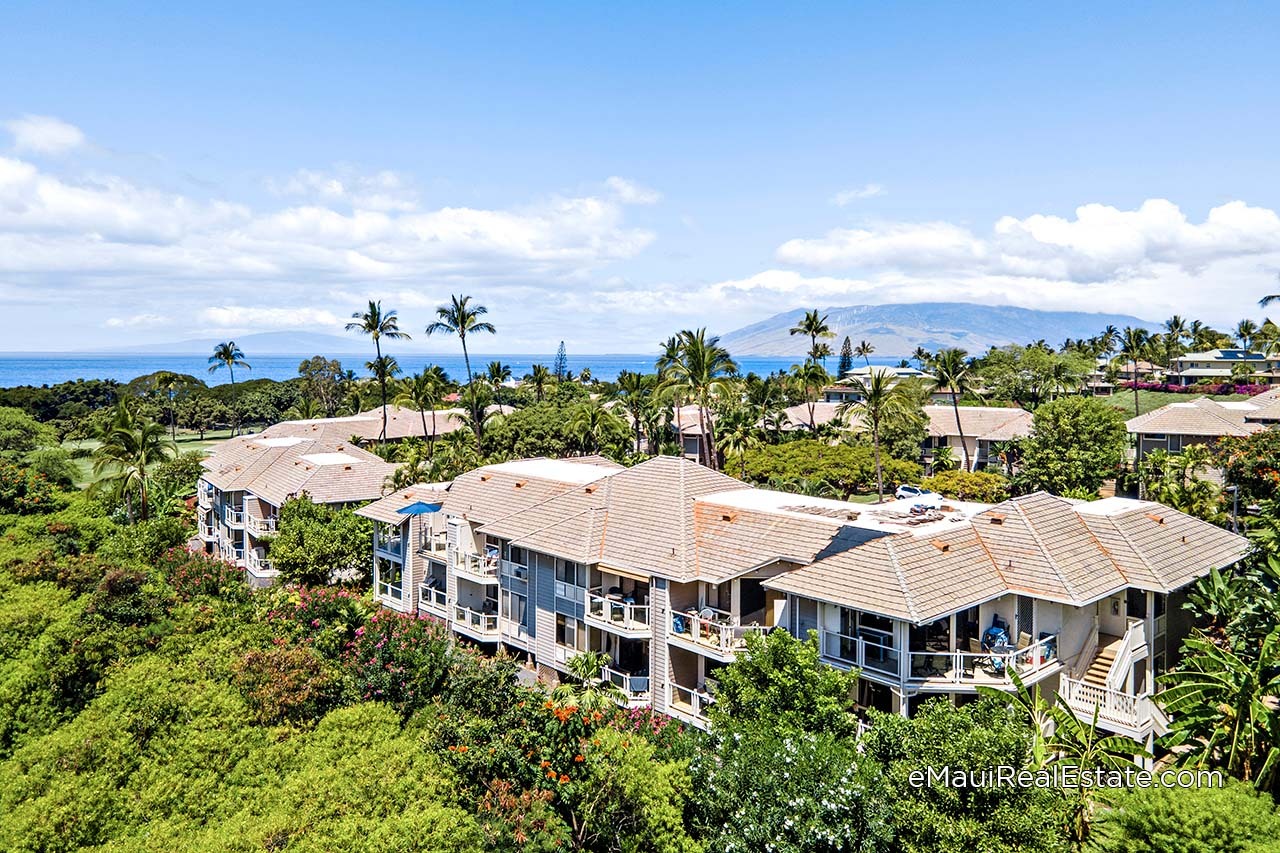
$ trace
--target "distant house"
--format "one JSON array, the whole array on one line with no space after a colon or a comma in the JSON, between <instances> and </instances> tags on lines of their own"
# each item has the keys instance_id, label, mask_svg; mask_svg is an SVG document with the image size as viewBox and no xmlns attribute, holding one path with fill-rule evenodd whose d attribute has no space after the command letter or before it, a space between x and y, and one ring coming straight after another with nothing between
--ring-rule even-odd
<instances>
[{"instance_id":1,"label":"distant house","mask_svg":"<svg viewBox=\"0 0 1280 853\"><path fill-rule=\"evenodd\" d=\"M1203 383L1226 383L1232 380L1238 367L1244 364L1248 369L1249 381L1254 384L1280 384L1280 358L1242 349L1216 349L1206 352L1185 354L1175 359L1173 374L1169 377L1172 382L1185 386Z\"/></svg>"},{"instance_id":2,"label":"distant house","mask_svg":"<svg viewBox=\"0 0 1280 853\"><path fill-rule=\"evenodd\" d=\"M981 470L987 466L1000 464L999 454L992 449L999 442L1022 438L1030 434L1033 417L1027 410L1014 407L961 406L956 409L949 405L927 405L923 410L928 419L927 434L922 450L922 463L931 471L936 448L953 447L953 459L959 467L964 467L965 447L968 451L970 470ZM962 446L956 419L957 410L965 440Z\"/></svg>"},{"instance_id":3,"label":"distant house","mask_svg":"<svg viewBox=\"0 0 1280 853\"><path fill-rule=\"evenodd\" d=\"M268 436L277 435L300 436L330 441L349 441L355 438L362 443L375 442L380 438L382 430L382 410L380 406L354 415L282 422L266 428L259 435ZM424 412L388 404L387 410L386 440L397 441L409 438L438 438L467 426L463 418L466 411L458 407ZM513 409L503 406L490 406L488 410L508 414Z\"/></svg>"},{"instance_id":4,"label":"distant house","mask_svg":"<svg viewBox=\"0 0 1280 853\"><path fill-rule=\"evenodd\" d=\"M874 374L889 374L900 380L917 379L932 383L933 377L917 368L879 365L863 365L846 372L836 383L823 388L823 399L827 402L855 402L863 398L859 392L860 384Z\"/></svg>"},{"instance_id":5,"label":"distant house","mask_svg":"<svg viewBox=\"0 0 1280 853\"><path fill-rule=\"evenodd\" d=\"M1175 402L1130 419L1126 423L1128 430L1135 438L1135 455L1139 461L1155 449L1177 454L1190 446L1199 444L1213 449L1224 437L1244 437L1273 426L1280 421L1280 389L1274 389L1246 400L1234 401L1217 401L1204 397L1182 402Z\"/></svg>"},{"instance_id":6,"label":"distant house","mask_svg":"<svg viewBox=\"0 0 1280 853\"><path fill-rule=\"evenodd\" d=\"M785 416L782 427L783 431L794 431L811 430L837 421L841 402L817 401L812 404L812 413L809 403L803 403L788 407L783 411Z\"/></svg>"}]
</instances>

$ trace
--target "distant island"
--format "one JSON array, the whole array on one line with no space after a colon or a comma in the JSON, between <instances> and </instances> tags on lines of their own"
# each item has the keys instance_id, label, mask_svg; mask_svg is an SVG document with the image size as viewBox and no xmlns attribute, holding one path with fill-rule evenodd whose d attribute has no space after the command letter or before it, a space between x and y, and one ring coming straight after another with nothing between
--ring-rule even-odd
<instances>
[{"instance_id":1,"label":"distant island","mask_svg":"<svg viewBox=\"0 0 1280 853\"><path fill-rule=\"evenodd\" d=\"M880 355L909 356L918 346L933 351L956 346L976 355L991 347L1045 340L1056 348L1065 339L1097 336L1107 325L1158 328L1161 324L1126 315L1063 311L1048 311L1009 306L993 306L970 303L927 302L820 308L836 337L836 347L846 335L856 343L867 339ZM804 353L808 341L788 332L806 313L799 308L721 335L721 342L734 356L790 356Z\"/></svg>"}]
</instances>

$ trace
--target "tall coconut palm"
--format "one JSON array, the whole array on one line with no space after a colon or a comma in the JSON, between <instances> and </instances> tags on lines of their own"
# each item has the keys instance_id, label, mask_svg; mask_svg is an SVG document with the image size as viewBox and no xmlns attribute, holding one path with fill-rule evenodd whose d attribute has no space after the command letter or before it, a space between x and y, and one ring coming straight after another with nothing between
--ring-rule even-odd
<instances>
[{"instance_id":1,"label":"tall coconut palm","mask_svg":"<svg viewBox=\"0 0 1280 853\"><path fill-rule=\"evenodd\" d=\"M1132 370L1135 418L1139 413L1138 376L1138 361L1144 354L1151 336L1146 329L1130 327L1125 327L1119 339L1120 348L1119 354L1129 360Z\"/></svg>"},{"instance_id":2,"label":"tall coconut palm","mask_svg":"<svg viewBox=\"0 0 1280 853\"><path fill-rule=\"evenodd\" d=\"M792 371L793 380L804 397L809 416L808 426L811 432L817 429L815 413L817 401L822 392L822 388L830 382L830 377L820 363L813 361L807 361L802 364L793 366Z\"/></svg>"},{"instance_id":3,"label":"tall coconut palm","mask_svg":"<svg viewBox=\"0 0 1280 853\"><path fill-rule=\"evenodd\" d=\"M627 435L628 429L623 419L599 400L580 403L571 412L567 426L568 431L579 439L585 454L598 453L609 436Z\"/></svg>"},{"instance_id":4,"label":"tall coconut palm","mask_svg":"<svg viewBox=\"0 0 1280 853\"><path fill-rule=\"evenodd\" d=\"M657 390L665 397L669 397L671 402L677 438L680 445L680 454L684 455L684 439L682 419L682 406L683 400L677 386L669 383L671 367L680 359L680 337L671 335L661 346L662 352L656 360L655 366L659 380L659 386Z\"/></svg>"},{"instance_id":5,"label":"tall coconut palm","mask_svg":"<svg viewBox=\"0 0 1280 853\"><path fill-rule=\"evenodd\" d=\"M728 459L736 458L739 463L739 473L740 479L746 480L746 452L762 445L753 420L746 409L739 408L723 418L719 438L718 449Z\"/></svg>"},{"instance_id":6,"label":"tall coconut palm","mask_svg":"<svg viewBox=\"0 0 1280 853\"><path fill-rule=\"evenodd\" d=\"M167 401L167 412L169 416L171 440L176 441L176 405L175 398L178 391L184 387L185 381L180 374L170 371L159 371L153 378L153 382L157 391L164 393Z\"/></svg>"},{"instance_id":7,"label":"tall coconut palm","mask_svg":"<svg viewBox=\"0 0 1280 853\"><path fill-rule=\"evenodd\" d=\"M634 452L639 454L641 449L641 422L644 409L651 401L654 382L654 376L625 370L618 374L615 397L629 414L633 425L634 435Z\"/></svg>"},{"instance_id":8,"label":"tall coconut palm","mask_svg":"<svg viewBox=\"0 0 1280 853\"><path fill-rule=\"evenodd\" d=\"M859 377L853 381L861 399L842 403L836 411L843 420L855 415L871 433L875 462L878 500L884 502L884 488L880 446L880 432L883 425L896 419L909 417L916 403L912 396L889 370L871 370L865 378Z\"/></svg>"},{"instance_id":9,"label":"tall coconut palm","mask_svg":"<svg viewBox=\"0 0 1280 853\"><path fill-rule=\"evenodd\" d=\"M484 333L496 334L496 329L493 324L481 319L487 313L487 307L479 304L472 306L470 295L453 295L449 304L437 308L437 320L426 327L426 334L430 336L439 333L457 335L462 347L467 375L466 385L469 389L472 385L472 371L470 366L467 336ZM471 415L477 431L477 441L480 437L480 425L483 421L482 413L472 410Z\"/></svg>"},{"instance_id":10,"label":"tall coconut palm","mask_svg":"<svg viewBox=\"0 0 1280 853\"><path fill-rule=\"evenodd\" d=\"M382 401L383 423L380 442L385 444L387 429L387 402L386 395L388 386L401 371L397 361L392 355L381 355L366 363L365 367L378 383L381 391Z\"/></svg>"},{"instance_id":11,"label":"tall coconut palm","mask_svg":"<svg viewBox=\"0 0 1280 853\"><path fill-rule=\"evenodd\" d=\"M1241 320L1237 325L1235 331L1235 336L1241 348L1248 350L1258 331L1257 325L1251 320L1246 318Z\"/></svg>"},{"instance_id":12,"label":"tall coconut palm","mask_svg":"<svg viewBox=\"0 0 1280 853\"><path fill-rule=\"evenodd\" d=\"M803 335L810 337L811 343L809 354L809 360L816 361L823 357L819 348L819 339L834 338L834 334L827 323L828 315L819 315L817 308L806 312L804 316L796 326L792 327L789 331L792 336ZM825 351L828 356L831 352L828 346Z\"/></svg>"},{"instance_id":13,"label":"tall coconut palm","mask_svg":"<svg viewBox=\"0 0 1280 853\"><path fill-rule=\"evenodd\" d=\"M233 398L235 384L234 369L239 366L247 370L252 367L245 359L245 355L233 340L215 345L212 355L208 359L209 365L208 372L213 373L225 367L229 372L230 380L233 390ZM233 434L238 431L239 418L237 413L233 418Z\"/></svg>"},{"instance_id":14,"label":"tall coconut palm","mask_svg":"<svg viewBox=\"0 0 1280 853\"><path fill-rule=\"evenodd\" d=\"M737 366L726 349L720 345L718 336L707 337L705 327L694 331L684 330L679 334L678 357L667 369L666 384L679 395L692 399L698 407L700 434L699 448L703 464L713 469L717 469L715 419L708 420L708 412L712 399L737 371Z\"/></svg>"},{"instance_id":15,"label":"tall coconut palm","mask_svg":"<svg viewBox=\"0 0 1280 853\"><path fill-rule=\"evenodd\" d=\"M917 366L920 370L924 370L929 363L930 365L932 358L932 354L922 346L917 346L911 358L916 361Z\"/></svg>"},{"instance_id":16,"label":"tall coconut palm","mask_svg":"<svg viewBox=\"0 0 1280 853\"><path fill-rule=\"evenodd\" d=\"M1117 327L1109 324L1105 328L1099 336L1099 342L1101 346L1103 354L1109 357L1116 349L1120 342L1121 334Z\"/></svg>"},{"instance_id":17,"label":"tall coconut palm","mask_svg":"<svg viewBox=\"0 0 1280 853\"><path fill-rule=\"evenodd\" d=\"M383 311L380 301L369 300L367 309L363 312L353 312L352 319L346 326L346 330L355 331L369 336L375 344L375 360L369 364L382 364L381 340L385 338L389 340L408 340L411 336L399 329L396 310ZM380 388L382 415L382 426L380 441L385 442L387 429L387 375L378 376Z\"/></svg>"},{"instance_id":18,"label":"tall coconut palm","mask_svg":"<svg viewBox=\"0 0 1280 853\"><path fill-rule=\"evenodd\" d=\"M498 360L494 360L489 363L486 369L486 379L495 389L501 386L512 378L512 372L510 366L505 364Z\"/></svg>"},{"instance_id":19,"label":"tall coconut palm","mask_svg":"<svg viewBox=\"0 0 1280 853\"><path fill-rule=\"evenodd\" d=\"M973 470L960 415L958 403L959 396L973 391L973 378L965 350L956 348L948 348L939 351L933 359L934 387L948 392L951 399L956 426L963 452L965 471Z\"/></svg>"},{"instance_id":20,"label":"tall coconut palm","mask_svg":"<svg viewBox=\"0 0 1280 853\"><path fill-rule=\"evenodd\" d=\"M165 425L131 413L122 400L99 436L101 443L94 453L93 472L99 483L108 482L116 484L124 497L130 524L136 519L131 496L136 488L139 497L139 514L142 521L148 518L148 495L151 473L157 465L173 457L177 448L166 436Z\"/></svg>"},{"instance_id":21,"label":"tall coconut palm","mask_svg":"<svg viewBox=\"0 0 1280 853\"><path fill-rule=\"evenodd\" d=\"M875 347L868 341L862 340L854 350L854 356L864 358L864 362L869 368L869 356L875 352Z\"/></svg>"},{"instance_id":22,"label":"tall coconut palm","mask_svg":"<svg viewBox=\"0 0 1280 853\"><path fill-rule=\"evenodd\" d=\"M443 368L438 365L425 366L420 373L400 382L399 391L393 402L398 406L419 410L429 456L434 455L434 446L437 433L437 418L436 411L449 384ZM426 416L428 409L431 413L431 427L428 431Z\"/></svg>"},{"instance_id":23,"label":"tall coconut palm","mask_svg":"<svg viewBox=\"0 0 1280 853\"><path fill-rule=\"evenodd\" d=\"M553 385L555 380L553 373L546 365L538 364L533 364L530 373L523 378L522 383L533 388L536 402L542 402L547 389Z\"/></svg>"}]
</instances>

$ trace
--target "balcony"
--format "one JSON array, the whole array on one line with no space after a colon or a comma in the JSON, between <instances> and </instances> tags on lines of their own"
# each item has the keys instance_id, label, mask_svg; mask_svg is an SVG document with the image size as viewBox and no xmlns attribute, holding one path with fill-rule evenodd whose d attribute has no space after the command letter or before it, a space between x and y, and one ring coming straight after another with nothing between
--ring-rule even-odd
<instances>
[{"instance_id":1,"label":"balcony","mask_svg":"<svg viewBox=\"0 0 1280 853\"><path fill-rule=\"evenodd\" d=\"M677 645L724 660L732 660L735 653L744 649L746 645L746 637L751 634L765 634L770 630L770 626L756 625L742 626L739 618L728 612L705 606L698 610L672 613L669 639Z\"/></svg>"},{"instance_id":2,"label":"balcony","mask_svg":"<svg viewBox=\"0 0 1280 853\"><path fill-rule=\"evenodd\" d=\"M245 520L245 526L247 531L253 536L258 537L274 535L277 529L277 521L275 517L262 517L248 516Z\"/></svg>"},{"instance_id":3,"label":"balcony","mask_svg":"<svg viewBox=\"0 0 1280 853\"><path fill-rule=\"evenodd\" d=\"M247 552L246 567L252 572L259 575L270 574L274 572L273 566L270 560L261 549L252 549Z\"/></svg>"},{"instance_id":4,"label":"balcony","mask_svg":"<svg viewBox=\"0 0 1280 853\"><path fill-rule=\"evenodd\" d=\"M1096 712L1099 727L1142 740L1153 730L1158 736L1168 731L1169 719L1156 703L1150 694L1134 695L1072 678L1064 674L1060 681L1057 697L1077 718L1092 723Z\"/></svg>"},{"instance_id":5,"label":"balcony","mask_svg":"<svg viewBox=\"0 0 1280 853\"><path fill-rule=\"evenodd\" d=\"M602 595L598 588L587 594L585 618L587 623L626 637L647 638L651 636L650 615L649 605L640 605L628 602L626 598L618 595Z\"/></svg>"},{"instance_id":6,"label":"balcony","mask_svg":"<svg viewBox=\"0 0 1280 853\"><path fill-rule=\"evenodd\" d=\"M869 632L864 636L854 636L831 631L822 631L822 655L826 660L839 666L852 667L889 677L896 681L899 676L899 653L892 645L891 636Z\"/></svg>"},{"instance_id":7,"label":"balcony","mask_svg":"<svg viewBox=\"0 0 1280 853\"><path fill-rule=\"evenodd\" d=\"M199 537L205 541L216 541L218 537L218 533L215 525L206 522L199 525Z\"/></svg>"},{"instance_id":8,"label":"balcony","mask_svg":"<svg viewBox=\"0 0 1280 853\"><path fill-rule=\"evenodd\" d=\"M500 559L494 554L462 553L451 551L453 558L451 564L457 574L461 577L474 582L484 584L496 584Z\"/></svg>"},{"instance_id":9,"label":"balcony","mask_svg":"<svg viewBox=\"0 0 1280 853\"><path fill-rule=\"evenodd\" d=\"M486 614L461 605L455 605L453 609L453 628L476 639L486 642L492 642L498 640L498 617L496 613Z\"/></svg>"},{"instance_id":10,"label":"balcony","mask_svg":"<svg viewBox=\"0 0 1280 853\"><path fill-rule=\"evenodd\" d=\"M528 577L528 566L505 559L500 561L500 571L503 576L517 580L526 581Z\"/></svg>"},{"instance_id":11,"label":"balcony","mask_svg":"<svg viewBox=\"0 0 1280 853\"><path fill-rule=\"evenodd\" d=\"M245 514L243 508L225 507L223 516L225 524L232 529L243 529L245 522Z\"/></svg>"},{"instance_id":12,"label":"balcony","mask_svg":"<svg viewBox=\"0 0 1280 853\"><path fill-rule=\"evenodd\" d=\"M224 543L221 549L221 554L224 560L241 567L246 567L244 548L232 546Z\"/></svg>"},{"instance_id":13,"label":"balcony","mask_svg":"<svg viewBox=\"0 0 1280 853\"><path fill-rule=\"evenodd\" d=\"M212 508L213 502L213 492L212 487L204 483L198 484L197 495L197 502L199 507L206 510Z\"/></svg>"},{"instance_id":14,"label":"balcony","mask_svg":"<svg viewBox=\"0 0 1280 853\"><path fill-rule=\"evenodd\" d=\"M703 728L708 723L707 710L714 700L710 694L703 691L685 687L671 682L668 686L668 710L672 715Z\"/></svg>"},{"instance_id":15,"label":"balcony","mask_svg":"<svg viewBox=\"0 0 1280 853\"><path fill-rule=\"evenodd\" d=\"M389 536L385 537L378 534L375 538L374 549L376 553L382 554L393 558L399 561L403 561L404 553L404 539L402 535Z\"/></svg>"},{"instance_id":16,"label":"balcony","mask_svg":"<svg viewBox=\"0 0 1280 853\"><path fill-rule=\"evenodd\" d=\"M909 653L909 681L931 687L980 684L1001 687L1012 685L1011 673L1016 673L1024 683L1032 683L1061 668L1057 653L1057 636L1052 635L1021 649L999 647L990 651L963 652L959 651L914 651Z\"/></svg>"},{"instance_id":17,"label":"balcony","mask_svg":"<svg viewBox=\"0 0 1280 853\"><path fill-rule=\"evenodd\" d=\"M428 554L447 552L447 531L442 530L434 531L428 528L420 530L418 541L418 551Z\"/></svg>"},{"instance_id":18,"label":"balcony","mask_svg":"<svg viewBox=\"0 0 1280 853\"><path fill-rule=\"evenodd\" d=\"M649 706L650 702L650 679L648 675L637 675L606 666L602 668L600 678L604 681L612 684L621 690L620 703L629 708Z\"/></svg>"},{"instance_id":19,"label":"balcony","mask_svg":"<svg viewBox=\"0 0 1280 853\"><path fill-rule=\"evenodd\" d=\"M450 608L446 590L423 584L419 588L419 608L431 614L445 619L449 618Z\"/></svg>"}]
</instances>

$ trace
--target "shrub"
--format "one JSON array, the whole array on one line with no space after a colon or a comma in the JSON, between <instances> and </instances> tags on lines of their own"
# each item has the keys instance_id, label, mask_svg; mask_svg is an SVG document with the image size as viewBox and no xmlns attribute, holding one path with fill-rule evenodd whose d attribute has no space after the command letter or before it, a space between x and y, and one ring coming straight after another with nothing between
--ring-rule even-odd
<instances>
[{"instance_id":1,"label":"shrub","mask_svg":"<svg viewBox=\"0 0 1280 853\"><path fill-rule=\"evenodd\" d=\"M234 681L259 723L270 725L288 722L297 724L316 721L340 701L342 692L341 675L311 648L285 645L280 645L268 649L248 652L236 665L233 672Z\"/></svg>"},{"instance_id":2,"label":"shrub","mask_svg":"<svg viewBox=\"0 0 1280 853\"><path fill-rule=\"evenodd\" d=\"M54 487L44 475L34 469L23 467L13 463L0 460L0 514L6 513L25 514L49 512L54 506Z\"/></svg>"},{"instance_id":3,"label":"shrub","mask_svg":"<svg viewBox=\"0 0 1280 853\"><path fill-rule=\"evenodd\" d=\"M178 517L159 517L143 520L122 528L102 545L102 553L117 560L148 564L153 563L169 550L185 544L191 533L190 527Z\"/></svg>"},{"instance_id":4,"label":"shrub","mask_svg":"<svg viewBox=\"0 0 1280 853\"><path fill-rule=\"evenodd\" d=\"M79 594L89 593L96 589L107 573L114 568L113 564L104 562L95 555L71 555L56 557L50 552L45 552L33 559L15 563L11 568L14 578L26 583L46 581Z\"/></svg>"},{"instance_id":5,"label":"shrub","mask_svg":"<svg viewBox=\"0 0 1280 853\"><path fill-rule=\"evenodd\" d=\"M995 503L1005 500L1009 497L1009 484L1007 479L999 474L982 472L971 472L960 470L952 470L938 473L923 480L921 484L924 488L937 492L949 498L959 500Z\"/></svg>"},{"instance_id":6,"label":"shrub","mask_svg":"<svg viewBox=\"0 0 1280 853\"><path fill-rule=\"evenodd\" d=\"M1280 817L1273 802L1244 783L1232 782L1222 788L1207 787L1187 789L1161 788L1137 789L1120 798L1100 828L1101 850L1122 853L1262 853L1280 848Z\"/></svg>"},{"instance_id":7,"label":"shrub","mask_svg":"<svg viewBox=\"0 0 1280 853\"><path fill-rule=\"evenodd\" d=\"M174 547L164 552L156 561L156 565L181 600L188 601L204 596L243 601L248 597L249 591L244 570L217 557L201 553L192 553L183 548Z\"/></svg>"},{"instance_id":8,"label":"shrub","mask_svg":"<svg viewBox=\"0 0 1280 853\"><path fill-rule=\"evenodd\" d=\"M140 572L122 569L113 569L103 576L91 598L85 613L95 614L111 622L122 625L139 626L154 621L160 613L161 605L146 588L148 577Z\"/></svg>"},{"instance_id":9,"label":"shrub","mask_svg":"<svg viewBox=\"0 0 1280 853\"><path fill-rule=\"evenodd\" d=\"M357 630L346 654L347 664L354 677L358 695L367 700L386 702L407 716L441 691L450 668L452 641L446 628L437 621L422 617L405 615L387 610L378 610Z\"/></svg>"},{"instance_id":10,"label":"shrub","mask_svg":"<svg viewBox=\"0 0 1280 853\"><path fill-rule=\"evenodd\" d=\"M744 455L746 477L749 481L761 484L770 483L781 486L801 480L828 484L834 497L846 498L853 494L864 494L876 491L876 476L873 450L867 446L831 445L814 439L801 439L780 444L750 449ZM882 468L886 488L905 482L917 482L922 471L917 462L893 458L882 451Z\"/></svg>"},{"instance_id":11,"label":"shrub","mask_svg":"<svg viewBox=\"0 0 1280 853\"><path fill-rule=\"evenodd\" d=\"M374 606L368 598L346 589L322 586L276 590L266 613L268 621L284 623L295 638L314 647L322 654L332 659L341 657L350 642L356 638L358 629L364 624Z\"/></svg>"}]
</instances>

